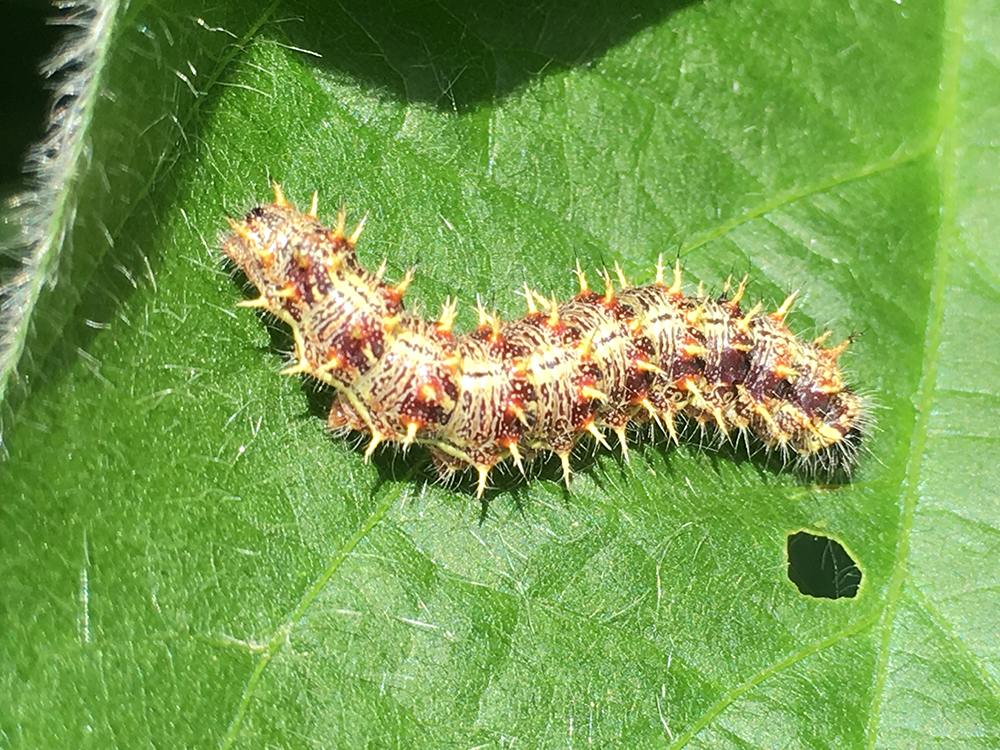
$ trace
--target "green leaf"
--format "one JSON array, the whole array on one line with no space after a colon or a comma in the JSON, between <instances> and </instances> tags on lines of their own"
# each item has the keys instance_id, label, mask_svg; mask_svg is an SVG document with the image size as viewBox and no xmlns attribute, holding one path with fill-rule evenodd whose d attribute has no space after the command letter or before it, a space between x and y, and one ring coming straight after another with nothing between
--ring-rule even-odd
<instances>
[{"instance_id":1,"label":"green leaf","mask_svg":"<svg viewBox=\"0 0 1000 750\"><path fill-rule=\"evenodd\" d=\"M201 5L180 1L123 8L105 60L59 286L41 296L4 427L9 457L0 465L0 745L15 747L995 747L1000 740L1000 504L1000 367L1000 253L994 238L1000 228L1000 11L995 0L948 4L781 0L722 3L258 3ZM805 335L862 333L844 360L878 419L852 483L820 487L741 451L641 440L627 466L613 451L579 458L570 492L548 464L525 481L509 476L483 509L468 490L438 487L419 451L364 461L356 443L326 434L322 415L330 395L278 374L289 334L234 306L243 295L217 250L225 219L269 198L271 177L301 206L317 188L325 220L345 201L354 221L370 212L358 252L369 267L387 257L390 278L418 264L409 304L433 312L451 294L463 302L459 326L470 327L476 293L506 316L522 315L521 285L572 294L574 261L591 270L620 263L631 280L650 280L656 256L681 257L688 283L719 291L727 275L750 273L749 297L772 305L801 288L791 327ZM805 597L787 577L786 538L802 529L840 542L864 574L857 597Z\"/></svg>"}]
</instances>

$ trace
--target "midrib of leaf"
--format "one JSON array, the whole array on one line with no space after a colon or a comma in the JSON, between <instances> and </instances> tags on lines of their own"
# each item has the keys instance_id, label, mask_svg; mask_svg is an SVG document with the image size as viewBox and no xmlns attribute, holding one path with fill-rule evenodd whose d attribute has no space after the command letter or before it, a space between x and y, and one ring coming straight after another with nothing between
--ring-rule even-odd
<instances>
[{"instance_id":1,"label":"midrib of leaf","mask_svg":"<svg viewBox=\"0 0 1000 750\"><path fill-rule=\"evenodd\" d=\"M890 647L898 605L908 576L907 563L910 552L910 539L918 497L919 481L936 387L943 324L948 272L952 261L952 251L959 243L955 201L957 140L958 134L957 122L960 64L965 47L963 20L966 0L951 0L946 5L944 35L946 40L942 60L938 105L937 130L940 135L935 158L939 179L941 202L939 235L933 273L934 277L920 385L920 396L905 475L906 483L903 489L899 537L893 573L886 591L885 604L880 623L881 639L877 658L873 699L867 731L868 747L873 749L877 746L882 702L888 677Z\"/></svg>"},{"instance_id":2,"label":"midrib of leaf","mask_svg":"<svg viewBox=\"0 0 1000 750\"><path fill-rule=\"evenodd\" d=\"M931 152L942 141L943 120L939 119L938 127L916 146L908 149L904 143L889 156L866 163L823 180L776 193L740 214L694 236L682 245L679 254L687 254L753 220L810 196L827 192L841 185L905 165ZM322 573L304 595L294 610L267 641L246 685L221 747L228 748L233 746L246 719L254 696L273 657L278 654L325 585L332 579L347 557L374 527L382 521L398 496L390 494L381 501L372 514L344 546L332 558ZM805 659L867 629L879 621L890 623L886 632L891 632L891 619L887 614L889 607L884 604L868 615L834 634L806 646L763 668L747 679L729 690L684 732L670 743L669 748L683 747L749 690ZM404 151L416 162L452 184L460 182L457 171L398 141L394 146ZM355 129L376 135L369 124L353 119L345 110L337 109L341 121ZM494 188L516 201L525 202L523 196L497 183L492 183ZM577 226L578 231L587 236L592 236L583 226ZM245 36L235 48L240 51L247 41ZM565 224L565 219L551 215L554 221ZM252 29L259 32L263 19ZM935 291L936 298L943 294L943 288ZM898 595L901 578L893 594ZM546 209L532 204L535 211ZM265 17L275 10L272 4ZM910 504L910 520L915 499ZM897 563L897 574L904 569ZM879 663L880 670L884 673L884 664ZM938 264L944 262L939 253ZM897 559L906 560L902 553ZM910 469L919 472L919 466ZM225 70L221 64L217 71Z\"/></svg>"},{"instance_id":3,"label":"midrib of leaf","mask_svg":"<svg viewBox=\"0 0 1000 750\"><path fill-rule=\"evenodd\" d=\"M383 518L396 499L389 493L341 551L337 552L285 622L269 640L248 682L223 744L228 748L236 738L257 687L271 659L282 647L289 635L323 587L334 576L346 557ZM810 195L830 190L840 184L898 166L924 154L940 142L939 133L934 133L927 141L910 151L898 151L888 158L868 164L846 173L796 190L779 193L737 217L694 237L683 246L682 252L687 253L755 218ZM749 689L800 660L870 625L883 613L881 609L874 614L842 631L782 659L735 687L682 736L686 742ZM279 3L275 0L248 32L218 61L204 88L209 91L225 73L232 60L240 54L276 10ZM153 187L164 168L169 169L171 161L162 158L141 190L141 195L147 195ZM188 109L182 122L181 131L185 132L200 110L202 96L198 96ZM919 451L916 460L911 454L908 477L915 478L919 473ZM924 399L928 402L933 391L933 371L929 376L930 388L924 391ZM911 481L910 515L915 504L915 482ZM935 300L943 299L944 288L942 280L940 288L935 288ZM897 564L896 572L900 577L900 587L904 576L902 564ZM944 251L939 251L937 262L942 266L946 261ZM934 312L937 317L936 336L940 337L940 312ZM932 347L930 335L927 349L936 355L936 341ZM900 551L907 541L901 538ZM899 561L905 561L905 554L900 554ZM121 231L123 221L114 231ZM954 178L954 161L950 177ZM925 436L926 430L921 428L920 434ZM924 384L928 382L926 369ZM903 534L908 534L908 523Z\"/></svg>"}]
</instances>

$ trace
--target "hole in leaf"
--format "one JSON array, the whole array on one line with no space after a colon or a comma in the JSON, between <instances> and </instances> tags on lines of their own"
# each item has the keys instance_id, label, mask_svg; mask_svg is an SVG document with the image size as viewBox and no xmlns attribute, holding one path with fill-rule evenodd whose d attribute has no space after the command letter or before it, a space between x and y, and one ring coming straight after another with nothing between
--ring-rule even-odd
<instances>
[{"instance_id":1,"label":"hole in leaf","mask_svg":"<svg viewBox=\"0 0 1000 750\"><path fill-rule=\"evenodd\" d=\"M831 538L802 531L788 535L787 542L788 576L803 595L821 598L836 599L856 596L862 577L862 573L856 562L840 543Z\"/></svg>"}]
</instances>

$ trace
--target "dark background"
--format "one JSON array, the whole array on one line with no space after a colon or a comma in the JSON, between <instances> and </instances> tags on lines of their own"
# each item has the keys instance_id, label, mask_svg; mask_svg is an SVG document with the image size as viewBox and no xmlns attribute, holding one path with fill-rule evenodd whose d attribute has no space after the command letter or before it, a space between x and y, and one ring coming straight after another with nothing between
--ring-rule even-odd
<instances>
[{"instance_id":1,"label":"dark background","mask_svg":"<svg viewBox=\"0 0 1000 750\"><path fill-rule=\"evenodd\" d=\"M43 63L53 52L64 32L65 28L46 23L58 13L49 3L42 0L1 0L0 5L0 16L3 20L4 29L0 43L0 200L4 200L24 185L23 166L25 156L30 146L42 137L50 98L45 78L39 72Z\"/></svg>"}]
</instances>

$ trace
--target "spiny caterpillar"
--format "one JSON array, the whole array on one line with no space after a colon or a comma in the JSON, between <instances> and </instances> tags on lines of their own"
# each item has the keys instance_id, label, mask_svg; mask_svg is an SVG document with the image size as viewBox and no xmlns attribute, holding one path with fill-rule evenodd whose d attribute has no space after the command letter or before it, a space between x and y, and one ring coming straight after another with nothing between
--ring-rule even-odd
<instances>
[{"instance_id":1,"label":"spiny caterpillar","mask_svg":"<svg viewBox=\"0 0 1000 750\"><path fill-rule=\"evenodd\" d=\"M402 297L413 277L412 270L395 286L383 282L385 264L374 274L359 265L354 249L365 221L347 236L343 208L333 229L317 220L317 195L307 213L297 212L274 183L275 202L252 209L242 220L228 219L232 230L222 248L259 292L259 297L239 304L268 311L291 326L297 361L283 372L307 374L337 390L328 421L330 428L348 428L370 436L365 459L382 443L426 446L442 479L470 466L478 472L477 497L486 491L490 469L508 456L523 473L525 461L545 450L558 455L568 487L571 451L584 434L607 446L604 429L614 431L627 460L626 427L632 422L655 421L677 442L676 417L714 425L723 436L752 433L766 446L828 470L851 469L865 423L862 399L846 387L836 361L851 340L823 349L828 333L811 343L800 341L783 323L795 294L769 315L758 304L745 313L740 307L746 280L718 299L683 294L679 264L668 287L660 259L653 285L632 287L616 265L619 288L605 272L603 293L592 290L578 263L579 294L565 302L547 299L525 287L528 315L504 322L478 304L479 326L469 333L454 335L455 301L447 301L438 320L427 321L403 309Z\"/></svg>"}]
</instances>

